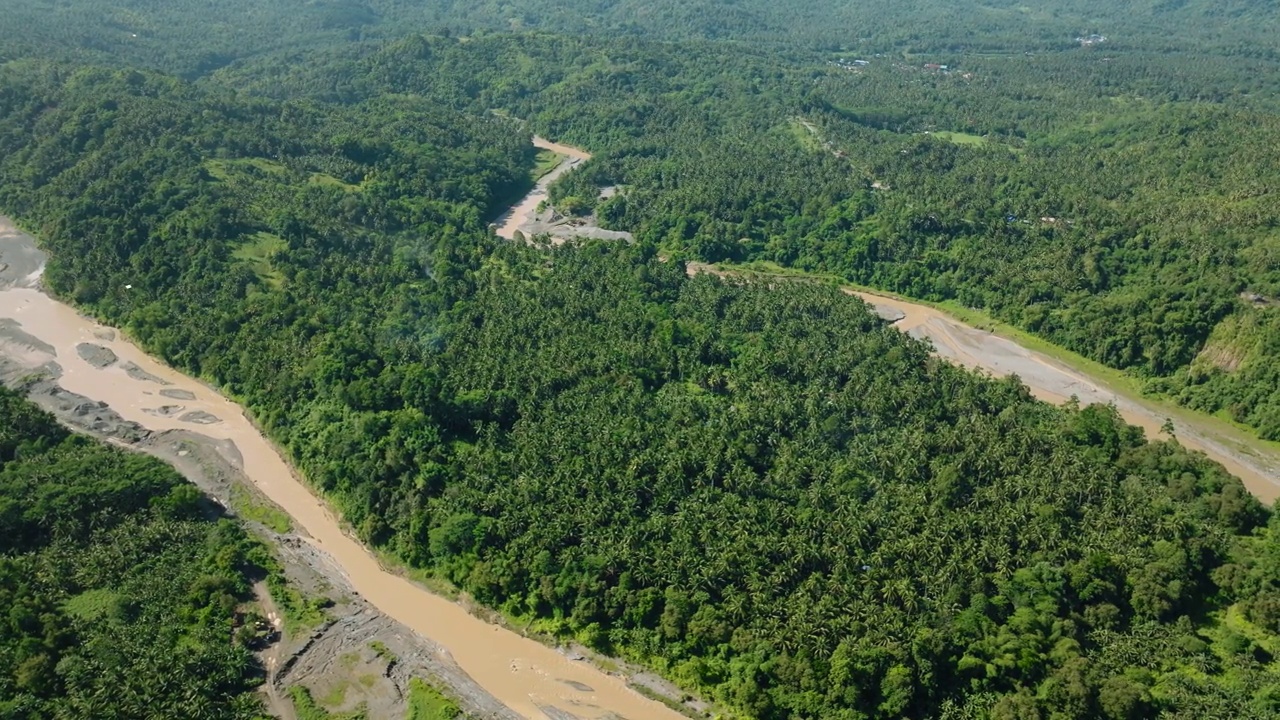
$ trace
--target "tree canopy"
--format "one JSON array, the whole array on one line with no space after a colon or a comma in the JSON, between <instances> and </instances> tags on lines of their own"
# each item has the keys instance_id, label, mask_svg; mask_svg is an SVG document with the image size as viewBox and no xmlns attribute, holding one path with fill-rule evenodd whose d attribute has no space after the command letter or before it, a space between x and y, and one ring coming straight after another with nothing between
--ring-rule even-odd
<instances>
[{"instance_id":1,"label":"tree canopy","mask_svg":"<svg viewBox=\"0 0 1280 720\"><path fill-rule=\"evenodd\" d=\"M0 390L0 606L0 717L36 720L55 717L248 719L261 716L254 688L259 681L257 661L235 635L238 607L249 594L248 571L264 561L263 550L230 520L210 520L201 493L161 462L68 434L49 417L7 389Z\"/></svg>"},{"instance_id":2,"label":"tree canopy","mask_svg":"<svg viewBox=\"0 0 1280 720\"><path fill-rule=\"evenodd\" d=\"M967 304L1145 380L1150 390L1280 437L1280 363L1274 349L1280 278L1276 252L1274 50L1264 39L1275 18L1261 3L1139 3L1122 19L1098 2L949 9L932 2L857 5L813 1L788 14L767 3L646 3L452 4L307 5L296 27L204 68L182 64L178 46L217 47L241 16L201 38L189 24L156 35L147 52L86 51L84 43L9 44L0 74L0 206L36 232L53 255L45 277L49 290L124 328L163 360L218 385L242 401L367 542L533 626L645 664L740 716L760 718L1175 718L1280 716L1280 521L1219 466L1170 442L1150 442L1109 408L1040 404L1014 379L996 381L947 365L837 290L813 283L687 276L685 261L766 261L835 275L919 298ZM595 157L551 187L550 201L637 236L631 244L510 244L495 239L487 224L532 186L532 132L588 147ZM63 522L23 494L1 514L17 557L40 557L44 523ZM162 527L210 528L151 507L160 474L94 490ZM18 656L59 678L59 643ZM360 31L312 14L341 11ZM104 545L97 520L83 542Z\"/></svg>"}]
</instances>

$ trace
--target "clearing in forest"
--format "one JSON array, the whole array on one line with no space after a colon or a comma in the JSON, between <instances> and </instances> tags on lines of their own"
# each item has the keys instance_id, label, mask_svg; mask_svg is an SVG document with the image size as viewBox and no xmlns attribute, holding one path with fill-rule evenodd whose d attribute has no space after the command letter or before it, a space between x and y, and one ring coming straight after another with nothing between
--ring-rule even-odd
<instances>
[{"instance_id":1,"label":"clearing in forest","mask_svg":"<svg viewBox=\"0 0 1280 720\"><path fill-rule=\"evenodd\" d=\"M963 146L985 146L988 142L987 138L980 136L962 132L944 131L936 131L926 134L931 134L935 137Z\"/></svg>"},{"instance_id":2,"label":"clearing in forest","mask_svg":"<svg viewBox=\"0 0 1280 720\"><path fill-rule=\"evenodd\" d=\"M263 231L259 231L252 235L250 240L233 251L233 258L247 263L257 277L272 288L277 289L283 284L284 275L272 265L272 257L288 248L287 241L277 235Z\"/></svg>"}]
</instances>

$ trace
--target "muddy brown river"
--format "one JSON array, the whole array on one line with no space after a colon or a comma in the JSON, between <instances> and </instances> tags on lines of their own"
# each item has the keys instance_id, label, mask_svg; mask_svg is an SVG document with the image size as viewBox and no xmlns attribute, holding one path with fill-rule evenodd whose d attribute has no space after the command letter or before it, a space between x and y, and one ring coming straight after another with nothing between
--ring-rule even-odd
<instances>
[{"instance_id":1,"label":"muddy brown river","mask_svg":"<svg viewBox=\"0 0 1280 720\"><path fill-rule=\"evenodd\" d=\"M563 716L641 720L676 720L684 716L631 690L623 681L520 635L472 616L463 608L385 569L366 548L343 532L338 519L291 471L273 445L260 434L238 406L202 384L156 361L112 329L100 325L35 289L44 259L6 217L0 219L0 324L0 351L34 368L55 361L62 371L59 383L68 390L105 403L124 418L155 431L185 429L232 441L243 457L243 471L265 495L284 509L317 547L330 555L357 592L384 613L447 649L459 666L489 693L521 715L538 720ZM1057 403L1074 394L1083 402L1114 402L1123 416L1155 437L1164 421L1164 413L1145 402L1116 392L1075 370L1005 339L962 324L937 310L894 298L855 293L881 309L899 316L897 327L915 336L930 338L939 354L960 364L1002 375L1017 373L1038 397ZM1188 421L1184 412L1177 425L1178 437L1184 445L1202 451L1241 478L1254 494L1268 503L1280 495L1280 456L1232 427ZM530 195L501 222L503 231L533 209L541 199ZM577 159L587 156L579 151L542 141L538 144ZM111 351L85 352L88 345ZM566 170L572 160L566 160L557 170Z\"/></svg>"},{"instance_id":2,"label":"muddy brown river","mask_svg":"<svg viewBox=\"0 0 1280 720\"><path fill-rule=\"evenodd\" d=\"M256 430L241 408L199 382L156 361L112 329L100 325L35 289L43 261L28 237L20 233L9 219L0 217L0 273L7 273L8 280L0 285L0 321L11 320L0 339L5 354L35 368L52 361L62 369L59 384L70 391L107 404L122 417L155 431L183 429L233 441L243 458L243 471L263 493L287 512L317 547L329 554L345 574L353 588L379 610L445 648L463 670L495 698L523 716L539 720L570 714L574 717L678 720L684 716L630 689L621 678L608 675L585 662L572 661L554 649L474 617L461 607L385 569L366 548L343 532L337 517L293 474L273 445ZM84 344L109 349L117 359L101 369L82 357ZM125 371L126 363L137 365L132 373ZM95 355L101 365L103 352Z\"/></svg>"}]
</instances>

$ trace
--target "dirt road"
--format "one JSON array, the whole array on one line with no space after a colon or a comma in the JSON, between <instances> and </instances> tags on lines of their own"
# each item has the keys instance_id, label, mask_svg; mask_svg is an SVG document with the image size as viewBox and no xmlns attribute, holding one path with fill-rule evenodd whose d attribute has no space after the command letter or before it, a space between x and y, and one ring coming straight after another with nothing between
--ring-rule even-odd
<instances>
[{"instance_id":1,"label":"dirt road","mask_svg":"<svg viewBox=\"0 0 1280 720\"><path fill-rule=\"evenodd\" d=\"M266 695L268 707L273 716L282 720L297 720L292 702L282 694L280 685L276 682L282 659L283 652L288 640L283 633L283 618L265 582L259 581L253 584L254 597L259 604L266 619L280 636L278 640L269 644L259 655L267 675L262 691Z\"/></svg>"},{"instance_id":2,"label":"dirt road","mask_svg":"<svg viewBox=\"0 0 1280 720\"><path fill-rule=\"evenodd\" d=\"M591 154L582 149L571 146L553 142L538 136L534 136L532 143L537 148L551 151L569 158L584 161L591 159Z\"/></svg>"}]
</instances>

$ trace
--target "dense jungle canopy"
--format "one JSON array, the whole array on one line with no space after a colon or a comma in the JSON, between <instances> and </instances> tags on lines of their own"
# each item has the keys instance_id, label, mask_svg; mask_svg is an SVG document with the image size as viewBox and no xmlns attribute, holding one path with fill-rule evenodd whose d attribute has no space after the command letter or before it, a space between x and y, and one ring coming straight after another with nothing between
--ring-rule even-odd
<instances>
[{"instance_id":1,"label":"dense jungle canopy","mask_svg":"<svg viewBox=\"0 0 1280 720\"><path fill-rule=\"evenodd\" d=\"M761 718L1280 718L1280 521L1216 463L1125 425L1113 408L1044 405L1015 380L992 380L945 364L840 291L818 284L687 276L685 261L767 261L925 299L963 303L1142 380L1149 391L1280 440L1280 139L1275 8L1260 2L1021 3L798 3L793 13L762 2L273 3L75 3L64 8L16 0L8 17L27 31L0 44L0 207L37 235L52 257L44 279L52 292L128 332L152 353L236 396L367 542L535 627L647 665L734 716ZM0 716L33 717L80 697L73 662L98 662L91 637L148 614L75 616L76 597L99 591L92 578L57 587L30 585L40 563L78 562L127 533L126 551L158 532L185 539L163 551L192 578L211 571L232 598L244 588L203 537L241 549L232 526L201 520L154 498L180 494L166 472L43 427L0 458L16 497L90 467L136 493L111 526L48 536L26 501L0 500L0 521L15 582L0 589L52 609L53 635L17 616L0 649L36 675L0 676ZM551 187L551 203L635 234L635 243L527 244L496 240L488 224L533 185L534 132L589 149L595 157ZM242 656L223 643L193 692L225 703L252 682ZM180 615L199 639L226 624L213 600ZM72 464L70 471L39 475L30 463ZM118 670L145 685L146 667Z\"/></svg>"}]
</instances>

